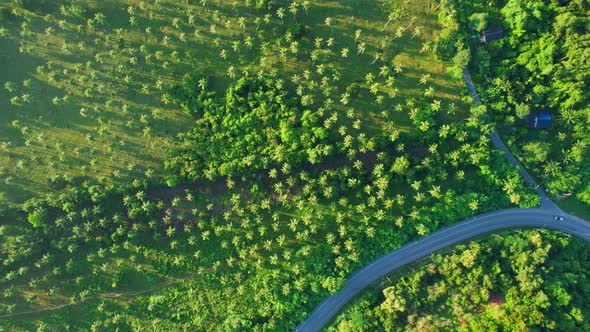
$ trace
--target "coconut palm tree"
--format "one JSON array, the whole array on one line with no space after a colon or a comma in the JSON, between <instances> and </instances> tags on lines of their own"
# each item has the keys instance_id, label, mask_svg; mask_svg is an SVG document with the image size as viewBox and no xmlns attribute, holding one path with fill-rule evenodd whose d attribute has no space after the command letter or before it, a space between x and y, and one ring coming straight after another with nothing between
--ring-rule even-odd
<instances>
[{"instance_id":1,"label":"coconut palm tree","mask_svg":"<svg viewBox=\"0 0 590 332\"><path fill-rule=\"evenodd\" d=\"M477 211L479 208L479 202L476 198L468 203L469 208L473 211Z\"/></svg>"},{"instance_id":2,"label":"coconut palm tree","mask_svg":"<svg viewBox=\"0 0 590 332\"><path fill-rule=\"evenodd\" d=\"M571 127L577 123L578 123L581 117L581 113L578 112L572 109L564 109L560 111L561 115L561 119L563 122L567 127Z\"/></svg>"},{"instance_id":3,"label":"coconut palm tree","mask_svg":"<svg viewBox=\"0 0 590 332\"><path fill-rule=\"evenodd\" d=\"M325 21L325 25L328 26L331 30L333 34L332 19L331 17L326 17Z\"/></svg>"},{"instance_id":4,"label":"coconut palm tree","mask_svg":"<svg viewBox=\"0 0 590 332\"><path fill-rule=\"evenodd\" d=\"M416 26L414 29L414 31L411 37L411 39L413 39L421 34L423 30L423 26Z\"/></svg>"},{"instance_id":5,"label":"coconut palm tree","mask_svg":"<svg viewBox=\"0 0 590 332\"><path fill-rule=\"evenodd\" d=\"M235 79L235 69L233 65L230 65L227 70L228 76L233 79L234 77Z\"/></svg>"},{"instance_id":6,"label":"coconut palm tree","mask_svg":"<svg viewBox=\"0 0 590 332\"><path fill-rule=\"evenodd\" d=\"M388 20L383 27L381 31L384 31L391 22L399 17L399 12L397 11L395 11L388 14Z\"/></svg>"},{"instance_id":7,"label":"coconut palm tree","mask_svg":"<svg viewBox=\"0 0 590 332\"><path fill-rule=\"evenodd\" d=\"M342 58L347 58L348 56L349 50L348 48L344 48L341 50L341 54Z\"/></svg>"},{"instance_id":8,"label":"coconut palm tree","mask_svg":"<svg viewBox=\"0 0 590 332\"><path fill-rule=\"evenodd\" d=\"M280 19L282 24L284 24L285 9L281 7L277 9L276 14L279 19Z\"/></svg>"},{"instance_id":9,"label":"coconut palm tree","mask_svg":"<svg viewBox=\"0 0 590 332\"><path fill-rule=\"evenodd\" d=\"M421 84L425 85L430 81L431 77L431 75L429 74L423 74L421 77L418 85L422 85Z\"/></svg>"},{"instance_id":10,"label":"coconut palm tree","mask_svg":"<svg viewBox=\"0 0 590 332\"><path fill-rule=\"evenodd\" d=\"M306 15L308 15L308 9L309 9L311 4L309 0L304 0L302 4L302 8L303 8Z\"/></svg>"},{"instance_id":11,"label":"coconut palm tree","mask_svg":"<svg viewBox=\"0 0 590 332\"><path fill-rule=\"evenodd\" d=\"M290 3L289 7L289 11L292 15L293 14L294 19L296 22L296 14L298 13L299 9L298 10L299 5L300 4L295 1L294 1Z\"/></svg>"},{"instance_id":12,"label":"coconut palm tree","mask_svg":"<svg viewBox=\"0 0 590 332\"><path fill-rule=\"evenodd\" d=\"M422 46L419 52L421 53L425 53L430 52L433 50L432 43L432 41L425 41L422 45Z\"/></svg>"},{"instance_id":13,"label":"coconut palm tree","mask_svg":"<svg viewBox=\"0 0 590 332\"><path fill-rule=\"evenodd\" d=\"M364 54L366 48L366 44L364 42L360 43L357 47L357 55Z\"/></svg>"},{"instance_id":14,"label":"coconut palm tree","mask_svg":"<svg viewBox=\"0 0 590 332\"><path fill-rule=\"evenodd\" d=\"M357 42L360 37L362 33L362 30L361 29L357 29L355 32L354 37L355 37L354 42L357 43Z\"/></svg>"}]
</instances>

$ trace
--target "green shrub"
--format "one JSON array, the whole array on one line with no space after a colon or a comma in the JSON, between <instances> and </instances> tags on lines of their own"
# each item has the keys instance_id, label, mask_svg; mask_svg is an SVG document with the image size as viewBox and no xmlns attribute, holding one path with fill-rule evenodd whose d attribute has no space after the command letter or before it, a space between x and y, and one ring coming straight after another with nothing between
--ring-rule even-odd
<instances>
[{"instance_id":1,"label":"green shrub","mask_svg":"<svg viewBox=\"0 0 590 332\"><path fill-rule=\"evenodd\" d=\"M352 97L357 96L360 92L360 85L357 83L352 83L346 88L346 92Z\"/></svg>"},{"instance_id":2,"label":"green shrub","mask_svg":"<svg viewBox=\"0 0 590 332\"><path fill-rule=\"evenodd\" d=\"M29 213L27 217L28 222L35 228L43 225L44 224L44 220L47 214L45 210L43 209L36 209L33 213Z\"/></svg>"},{"instance_id":3,"label":"green shrub","mask_svg":"<svg viewBox=\"0 0 590 332\"><path fill-rule=\"evenodd\" d=\"M68 183L64 177L60 175L55 175L48 179L48 184L51 189L56 190L60 190L65 188L68 184Z\"/></svg>"},{"instance_id":4,"label":"green shrub","mask_svg":"<svg viewBox=\"0 0 590 332\"><path fill-rule=\"evenodd\" d=\"M296 40L300 39L305 35L306 31L305 27L301 24L297 23L298 24L293 24L288 27L287 31L291 33L293 39Z\"/></svg>"}]
</instances>

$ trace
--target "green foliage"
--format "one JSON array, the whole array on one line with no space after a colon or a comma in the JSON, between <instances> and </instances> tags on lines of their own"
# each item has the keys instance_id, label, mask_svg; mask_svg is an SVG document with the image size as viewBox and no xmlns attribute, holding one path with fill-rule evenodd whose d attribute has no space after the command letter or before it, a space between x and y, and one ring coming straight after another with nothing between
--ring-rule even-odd
<instances>
[{"instance_id":1,"label":"green foliage","mask_svg":"<svg viewBox=\"0 0 590 332\"><path fill-rule=\"evenodd\" d=\"M590 4L582 1L565 2L533 0L524 1L511 0L501 7L493 8L484 1L473 1L461 3L463 17L484 12L502 21L502 25L507 27L504 39L483 46L489 57L489 66L485 55L476 54L474 58L480 61L479 81L481 85L478 89L484 103L490 106L491 114L500 128L505 128L503 135L523 160L527 168L555 195L568 194L584 191L586 183L590 182L590 169L589 156L590 136L589 97L584 88L590 84L590 64L587 60L590 19L587 14ZM525 120L528 114L540 112L546 109L553 117L551 130L509 130L510 127L527 127Z\"/></svg>"},{"instance_id":2,"label":"green foliage","mask_svg":"<svg viewBox=\"0 0 590 332\"><path fill-rule=\"evenodd\" d=\"M527 39L530 37L525 36L525 32L540 28L547 17L547 12L554 10L544 2L546 1L532 0L527 1L517 0L509 0L502 9L501 12L512 32L516 37L524 37Z\"/></svg>"},{"instance_id":3,"label":"green foliage","mask_svg":"<svg viewBox=\"0 0 590 332\"><path fill-rule=\"evenodd\" d=\"M297 23L290 25L287 30L288 32L294 40L300 40L306 33L306 29L304 25Z\"/></svg>"},{"instance_id":4,"label":"green foliage","mask_svg":"<svg viewBox=\"0 0 590 332\"><path fill-rule=\"evenodd\" d=\"M201 115L192 131L185 136L184 147L174 151L167 163L168 168L191 180L208 177L243 175L275 166L282 162L290 164L298 163L305 159L307 155L322 145L329 144L330 139L328 131L318 125L315 115L309 110L301 111L301 106L282 88L279 80L271 78L262 78L244 77L235 82L226 92L224 98L216 98L211 94L201 93L189 101L180 101L184 105L192 105L193 113ZM205 100L202 95L208 95Z\"/></svg>"},{"instance_id":5,"label":"green foliage","mask_svg":"<svg viewBox=\"0 0 590 332\"><path fill-rule=\"evenodd\" d=\"M405 156L401 156L396 158L392 166L391 170L395 173L401 175L406 175L408 171L410 165L408 160Z\"/></svg>"},{"instance_id":6,"label":"green foliage","mask_svg":"<svg viewBox=\"0 0 590 332\"><path fill-rule=\"evenodd\" d=\"M442 28L440 35L436 41L436 52L446 58L451 59L457 52L457 41L461 40L463 37L461 33L457 13L452 2L441 2L438 14L438 21Z\"/></svg>"},{"instance_id":7,"label":"green foliage","mask_svg":"<svg viewBox=\"0 0 590 332\"><path fill-rule=\"evenodd\" d=\"M346 88L346 92L352 96L352 97L357 96L360 92L360 85L357 83L352 83Z\"/></svg>"},{"instance_id":8,"label":"green foliage","mask_svg":"<svg viewBox=\"0 0 590 332\"><path fill-rule=\"evenodd\" d=\"M16 16L11 12L9 8L4 7L0 7L0 22L8 21L11 20L11 21L16 19ZM0 37L5 37L1 35L0 35ZM0 28L1 30L1 26Z\"/></svg>"},{"instance_id":9,"label":"green foliage","mask_svg":"<svg viewBox=\"0 0 590 332\"><path fill-rule=\"evenodd\" d=\"M338 292L342 287L345 283L345 280L342 278L333 277L329 276L322 281L322 287L324 287L330 294L334 294Z\"/></svg>"},{"instance_id":10,"label":"green foliage","mask_svg":"<svg viewBox=\"0 0 590 332\"><path fill-rule=\"evenodd\" d=\"M465 68L467 67L471 58L471 54L469 50L461 47L459 47L457 52L455 56L453 58L453 64L456 69L461 71Z\"/></svg>"},{"instance_id":11,"label":"green foliage","mask_svg":"<svg viewBox=\"0 0 590 332\"><path fill-rule=\"evenodd\" d=\"M587 299L590 276L585 266L590 258L588 246L580 240L568 238L548 232L527 231L514 234L496 235L479 243L474 242L456 247L452 253L434 254L431 261L422 265L417 271L406 271L396 280L383 289L379 297L368 294L357 304L340 315L331 331L350 331L351 323L361 321L365 330L477 330L489 328L507 331L518 331L527 329L587 330L590 326L585 322L583 313L589 310Z\"/></svg>"},{"instance_id":12,"label":"green foliage","mask_svg":"<svg viewBox=\"0 0 590 332\"><path fill-rule=\"evenodd\" d=\"M525 160L532 163L539 162L541 163L547 160L551 150L551 144L547 142L530 142L523 146L523 150L525 154Z\"/></svg>"},{"instance_id":13,"label":"green foliage","mask_svg":"<svg viewBox=\"0 0 590 332\"><path fill-rule=\"evenodd\" d=\"M212 329L290 331L326 296L337 291L355 270L377 257L412 240L469 216L511 206L532 207L540 201L489 141L491 108L479 107L470 110L461 101L462 82L446 74L447 63L431 53L445 53L448 61L467 46L467 38L458 28L459 16L448 1L440 3L440 11L428 1L383 1L384 6L367 6L366 1L337 2L227 1L149 1L80 1L28 2L28 6L51 5L32 12L15 2L10 4L24 24L4 23L6 38L0 41L5 66L0 101L0 137L0 198L11 197L17 188L28 188L27 196L46 196L0 215L0 285L5 301L0 301L0 316L38 310L42 311L0 319L1 330L177 330L208 331ZM370 325L359 310L348 325L353 329ZM460 264L477 266L477 254L463 255ZM543 100L549 93L540 86L530 98ZM443 29L440 33L430 19L439 12ZM583 158L584 148L580 145L571 155L576 160ZM558 288L554 290L562 303L568 299ZM167 154L167 176L161 166ZM457 59L458 71L467 60ZM414 303L405 302L406 313Z\"/></svg>"},{"instance_id":14,"label":"green foliage","mask_svg":"<svg viewBox=\"0 0 590 332\"><path fill-rule=\"evenodd\" d=\"M22 4L22 8L43 15L51 13L55 11L59 8L60 2L51 0L19 0Z\"/></svg>"},{"instance_id":15,"label":"green foliage","mask_svg":"<svg viewBox=\"0 0 590 332\"><path fill-rule=\"evenodd\" d=\"M489 17L488 13L474 13L469 17L469 21L471 26L475 31L480 32L481 32L487 28Z\"/></svg>"},{"instance_id":16,"label":"green foliage","mask_svg":"<svg viewBox=\"0 0 590 332\"><path fill-rule=\"evenodd\" d=\"M584 189L577 194L577 197L583 202L589 205L590 205L590 184L588 184Z\"/></svg>"},{"instance_id":17,"label":"green foliage","mask_svg":"<svg viewBox=\"0 0 590 332\"><path fill-rule=\"evenodd\" d=\"M28 222L35 228L43 225L47 216L47 214L45 210L41 209L36 209L36 210L29 214L27 218Z\"/></svg>"},{"instance_id":18,"label":"green foliage","mask_svg":"<svg viewBox=\"0 0 590 332\"><path fill-rule=\"evenodd\" d=\"M523 119L525 119L530 113L530 106L529 104L521 103L522 104L517 104L515 107L515 111L518 118Z\"/></svg>"},{"instance_id":19,"label":"green foliage","mask_svg":"<svg viewBox=\"0 0 590 332\"><path fill-rule=\"evenodd\" d=\"M60 190L65 188L68 184L67 180L62 176L60 175L55 175L50 178L48 182L49 186L54 190Z\"/></svg>"}]
</instances>

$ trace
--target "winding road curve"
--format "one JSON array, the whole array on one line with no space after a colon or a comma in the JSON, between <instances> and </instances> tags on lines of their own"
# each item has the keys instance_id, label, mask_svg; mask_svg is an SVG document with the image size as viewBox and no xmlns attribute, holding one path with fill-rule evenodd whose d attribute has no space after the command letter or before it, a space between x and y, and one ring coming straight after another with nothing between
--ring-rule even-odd
<instances>
[{"instance_id":1,"label":"winding road curve","mask_svg":"<svg viewBox=\"0 0 590 332\"><path fill-rule=\"evenodd\" d=\"M367 287L390 273L406 265L428 256L437 251L477 236L508 228L524 228L528 227L552 229L576 236L590 243L590 222L568 214L562 211L547 195L509 151L501 140L498 134L495 132L490 135L490 139L498 149L502 150L510 163L518 167L522 178L533 186L541 198L541 207L532 209L508 209L480 215L441 229L379 258L364 267L347 280L345 287L335 294L324 300L302 324L297 327L296 332L318 331L330 320L354 297ZM465 69L463 76L476 105L481 103L473 84L469 72ZM565 221L555 221L555 216L563 216Z\"/></svg>"},{"instance_id":2,"label":"winding road curve","mask_svg":"<svg viewBox=\"0 0 590 332\"><path fill-rule=\"evenodd\" d=\"M590 242L590 223L574 216L560 213L566 220L558 221L554 220L555 212L551 209L537 208L535 209L508 209L478 216L441 229L415 242L410 243L378 259L367 265L348 279L344 288L337 293L329 297L320 304L302 325L298 327L296 331L318 331L341 310L343 306L365 288L393 271L427 256L439 250L480 235L503 229L518 227L527 227L546 228L556 230L576 236Z\"/></svg>"}]
</instances>

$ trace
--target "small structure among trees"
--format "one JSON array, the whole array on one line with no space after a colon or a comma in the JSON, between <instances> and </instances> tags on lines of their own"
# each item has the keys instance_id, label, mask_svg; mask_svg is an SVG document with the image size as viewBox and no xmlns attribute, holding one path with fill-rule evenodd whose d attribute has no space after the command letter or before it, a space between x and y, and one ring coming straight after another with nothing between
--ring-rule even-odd
<instances>
[{"instance_id":1,"label":"small structure among trees","mask_svg":"<svg viewBox=\"0 0 590 332\"><path fill-rule=\"evenodd\" d=\"M529 127L531 128L540 129L547 129L551 128L552 118L551 114L546 110L529 114L528 119L527 117Z\"/></svg>"},{"instance_id":2,"label":"small structure among trees","mask_svg":"<svg viewBox=\"0 0 590 332\"><path fill-rule=\"evenodd\" d=\"M500 39L504 37L504 33L503 29L499 26L495 26L487 29L481 32L480 37L480 42L483 43L488 43L492 41Z\"/></svg>"}]
</instances>

